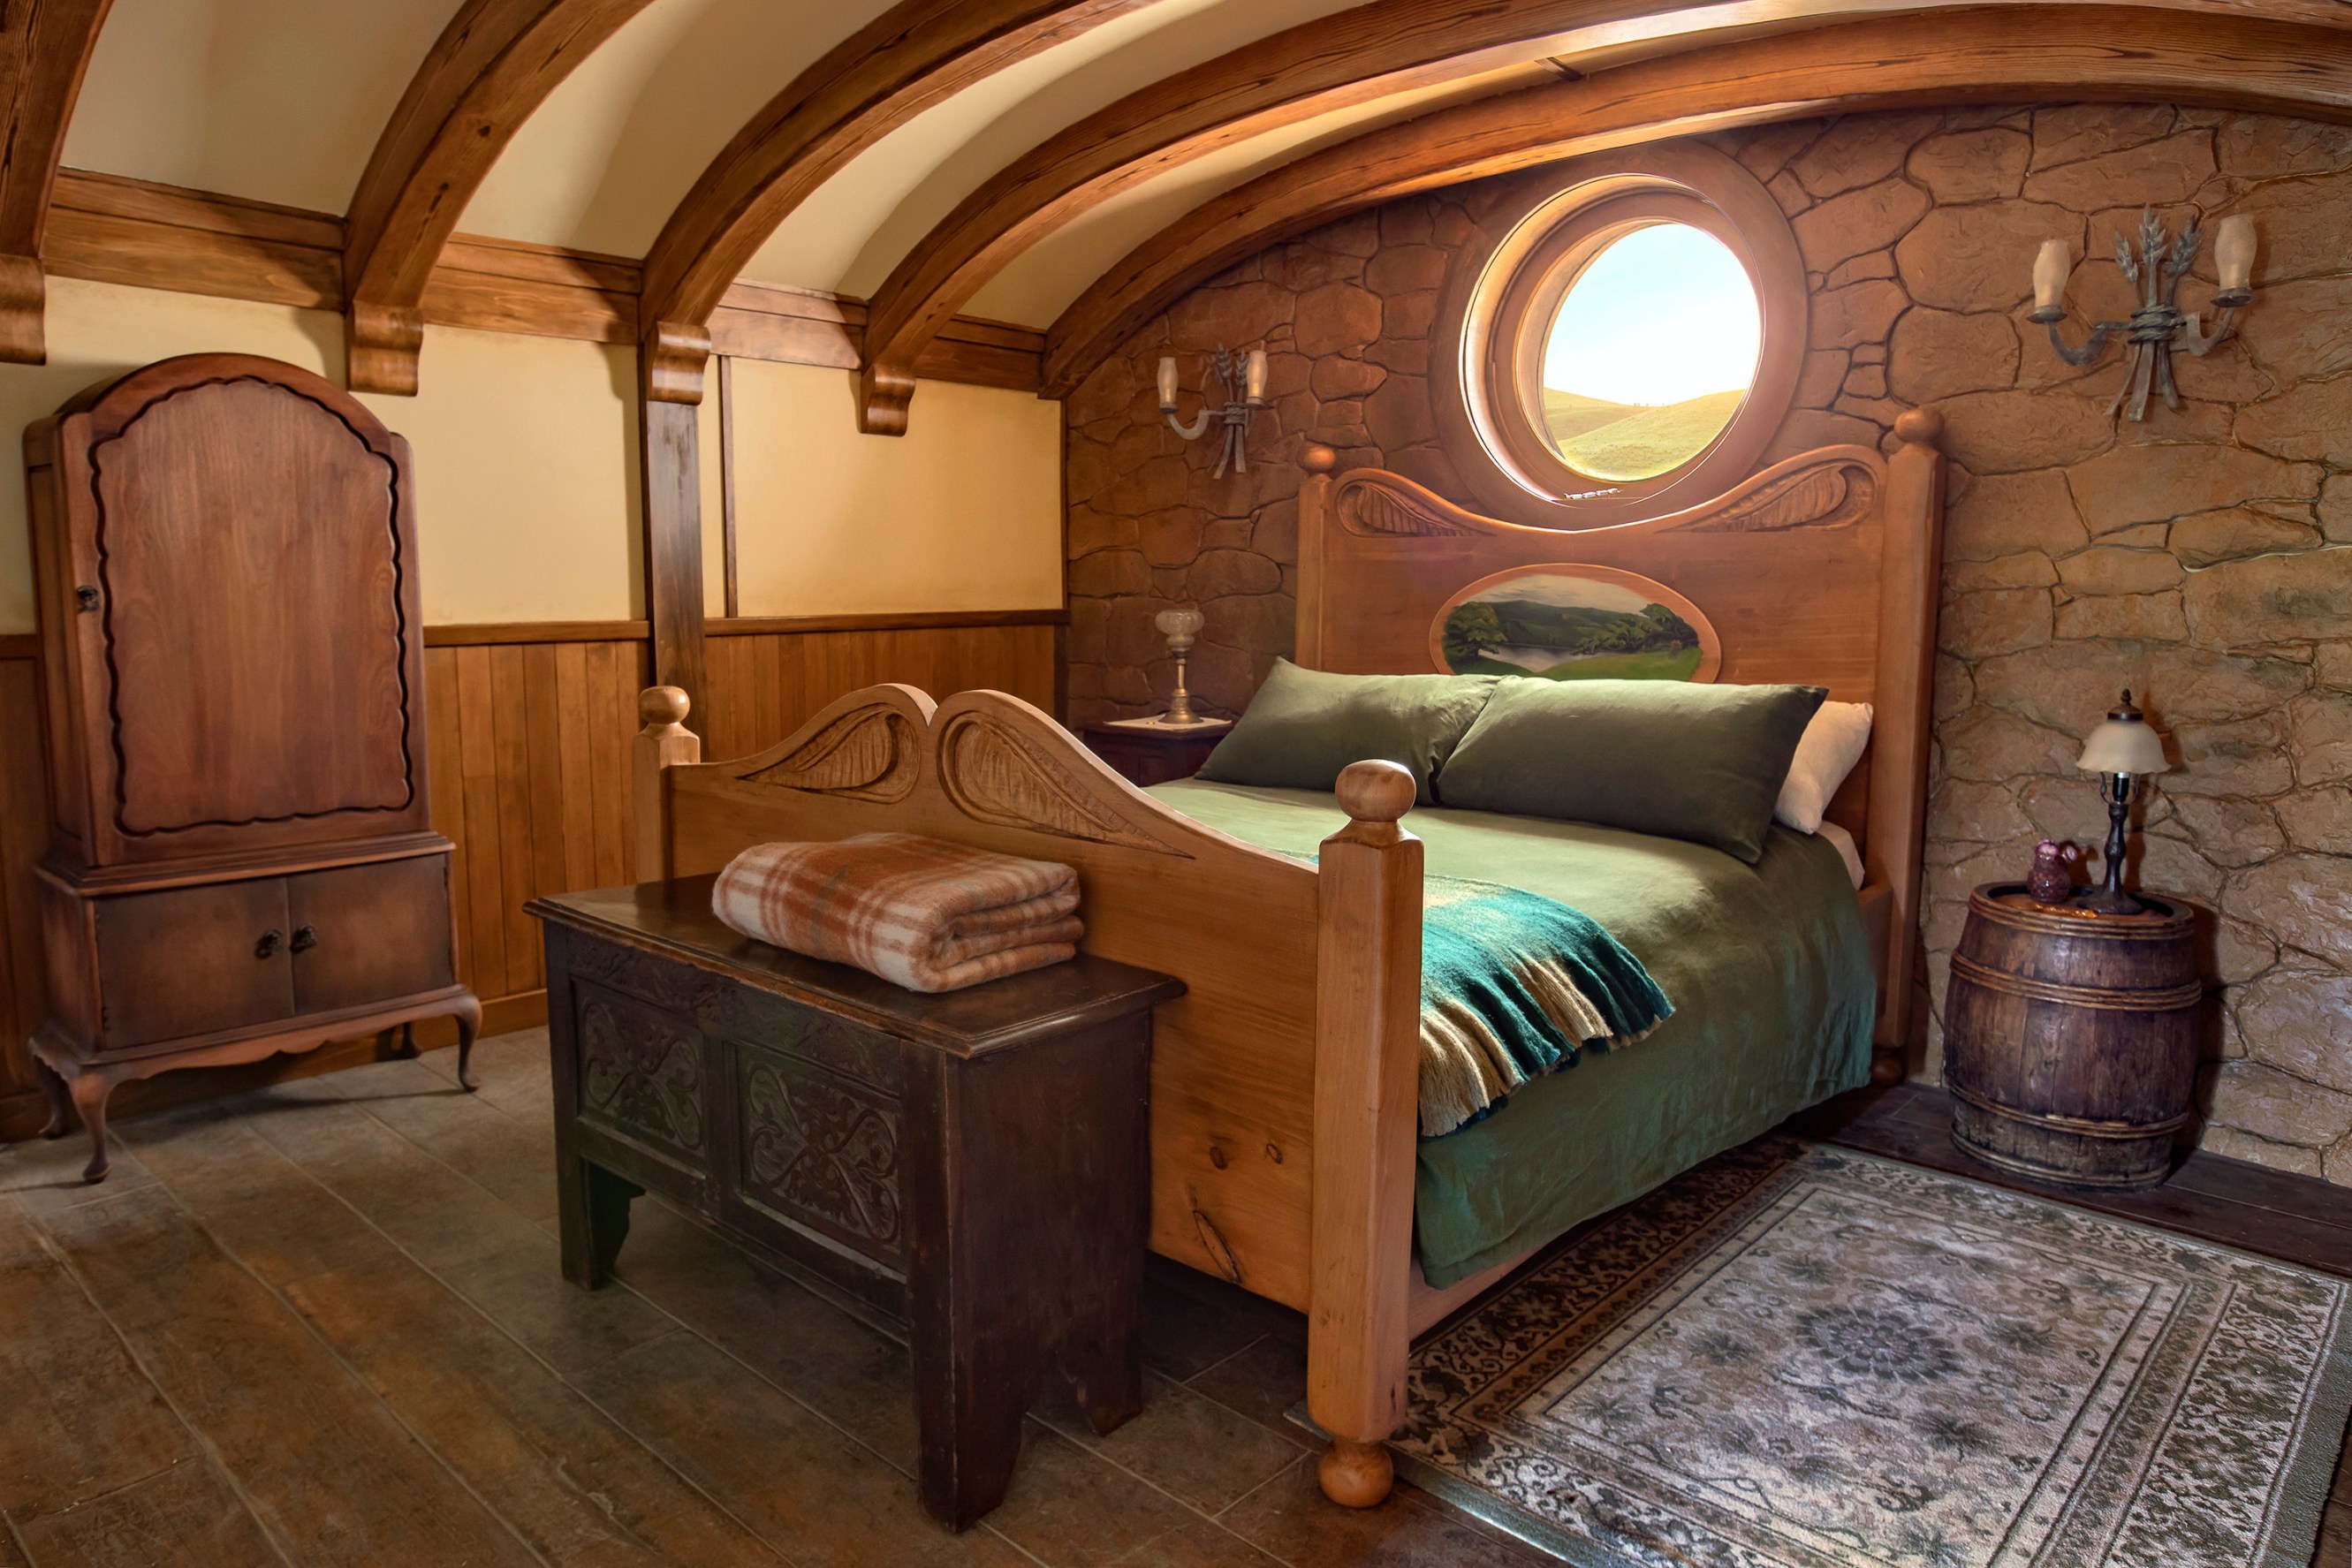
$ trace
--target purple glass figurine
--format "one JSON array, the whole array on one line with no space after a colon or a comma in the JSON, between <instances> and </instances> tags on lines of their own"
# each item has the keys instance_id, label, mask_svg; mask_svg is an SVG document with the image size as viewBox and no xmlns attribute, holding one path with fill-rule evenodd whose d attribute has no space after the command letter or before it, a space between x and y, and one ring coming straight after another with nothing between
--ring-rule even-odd
<instances>
[{"instance_id":1,"label":"purple glass figurine","mask_svg":"<svg viewBox=\"0 0 2352 1568\"><path fill-rule=\"evenodd\" d=\"M2046 839L2036 845L2033 863L2026 883L2029 894L2036 902L2051 905L2067 903L2074 888L2074 869L2083 860L2082 851L2073 843Z\"/></svg>"}]
</instances>

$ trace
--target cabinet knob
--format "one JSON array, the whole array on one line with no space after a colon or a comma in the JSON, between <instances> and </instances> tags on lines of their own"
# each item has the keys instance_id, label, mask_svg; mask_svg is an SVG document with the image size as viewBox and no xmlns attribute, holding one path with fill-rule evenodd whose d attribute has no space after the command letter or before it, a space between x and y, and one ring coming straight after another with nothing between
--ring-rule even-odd
<instances>
[{"instance_id":1,"label":"cabinet knob","mask_svg":"<svg viewBox=\"0 0 2352 1568\"><path fill-rule=\"evenodd\" d=\"M279 930L273 928L265 932L257 942L255 949L257 958L267 959L275 956L279 950L284 941L283 934Z\"/></svg>"},{"instance_id":2,"label":"cabinet knob","mask_svg":"<svg viewBox=\"0 0 2352 1568\"><path fill-rule=\"evenodd\" d=\"M100 604L100 593L95 586L82 585L75 589L75 599L79 610L86 612L96 611Z\"/></svg>"},{"instance_id":3,"label":"cabinet knob","mask_svg":"<svg viewBox=\"0 0 2352 1568\"><path fill-rule=\"evenodd\" d=\"M293 936L290 946L291 951L298 954L307 952L317 946L318 934L314 925L305 925L297 928Z\"/></svg>"}]
</instances>

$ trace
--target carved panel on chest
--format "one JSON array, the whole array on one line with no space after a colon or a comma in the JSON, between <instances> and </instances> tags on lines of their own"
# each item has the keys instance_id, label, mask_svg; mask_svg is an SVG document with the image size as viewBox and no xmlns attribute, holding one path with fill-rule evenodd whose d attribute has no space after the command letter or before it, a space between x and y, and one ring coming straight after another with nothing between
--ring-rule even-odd
<instances>
[{"instance_id":1,"label":"carved panel on chest","mask_svg":"<svg viewBox=\"0 0 2352 1568\"><path fill-rule=\"evenodd\" d=\"M743 1123L741 1190L748 1200L895 1267L902 1260L899 1181L901 1113L897 1099L793 1055L753 1045L739 1045L740 1100Z\"/></svg>"},{"instance_id":2,"label":"carved panel on chest","mask_svg":"<svg viewBox=\"0 0 2352 1568\"><path fill-rule=\"evenodd\" d=\"M577 990L581 1116L639 1142L665 1149L698 1165L708 1145L703 1037L656 1011L615 992L583 985Z\"/></svg>"}]
</instances>

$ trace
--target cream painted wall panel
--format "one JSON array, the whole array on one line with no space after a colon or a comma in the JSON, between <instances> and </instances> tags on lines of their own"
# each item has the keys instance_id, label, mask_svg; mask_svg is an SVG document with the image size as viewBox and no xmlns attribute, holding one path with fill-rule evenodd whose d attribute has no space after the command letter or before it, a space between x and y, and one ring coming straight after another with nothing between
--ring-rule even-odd
<instances>
[{"instance_id":1,"label":"cream painted wall panel","mask_svg":"<svg viewBox=\"0 0 2352 1568\"><path fill-rule=\"evenodd\" d=\"M914 244L998 170L1066 126L1152 82L1265 35L1347 8L1361 0L1159 0L967 88L892 133L859 157L785 222L744 271L751 280L871 295Z\"/></svg>"},{"instance_id":2,"label":"cream painted wall panel","mask_svg":"<svg viewBox=\"0 0 2352 1568\"><path fill-rule=\"evenodd\" d=\"M642 613L632 352L598 345L435 328L424 350L431 367L420 399L367 398L368 403L415 447L425 607L428 623L499 620L626 619ZM0 365L0 424L9 454L0 476L0 634L36 629L20 439L22 428L96 382L176 354L221 350L268 355L341 381L342 322L331 313L51 277L48 287L47 366Z\"/></svg>"},{"instance_id":3,"label":"cream painted wall panel","mask_svg":"<svg viewBox=\"0 0 2352 1568\"><path fill-rule=\"evenodd\" d=\"M345 210L383 125L457 5L457 0L116 0L97 46L64 147L65 164L338 214Z\"/></svg>"},{"instance_id":4,"label":"cream painted wall panel","mask_svg":"<svg viewBox=\"0 0 2352 1568\"><path fill-rule=\"evenodd\" d=\"M1063 602L1060 404L1013 392L925 381L916 392L910 433L901 439L860 435L854 423L854 375L814 368L740 361L735 369L739 561L744 612L754 615L1055 608Z\"/></svg>"},{"instance_id":5,"label":"cream painted wall panel","mask_svg":"<svg viewBox=\"0 0 2352 1568\"><path fill-rule=\"evenodd\" d=\"M647 251L669 213L744 122L808 65L886 7L887 0L655 0L560 85L516 136L468 206L460 226L469 232L635 256Z\"/></svg>"},{"instance_id":6,"label":"cream painted wall panel","mask_svg":"<svg viewBox=\"0 0 2352 1568\"><path fill-rule=\"evenodd\" d=\"M422 394L415 398L362 395L362 401L415 446L425 612L427 624L517 621L631 619L644 613L634 350L564 340L436 327L426 336Z\"/></svg>"}]
</instances>

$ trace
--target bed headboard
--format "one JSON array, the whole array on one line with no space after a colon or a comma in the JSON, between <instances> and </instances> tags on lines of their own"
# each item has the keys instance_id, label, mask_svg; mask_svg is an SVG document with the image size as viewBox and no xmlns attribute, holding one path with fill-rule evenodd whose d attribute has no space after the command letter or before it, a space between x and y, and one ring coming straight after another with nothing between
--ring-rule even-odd
<instances>
[{"instance_id":1,"label":"bed headboard","mask_svg":"<svg viewBox=\"0 0 2352 1568\"><path fill-rule=\"evenodd\" d=\"M1466 596L1494 593L1487 579L1544 576L1523 569L1553 566L1602 569L1577 575L1611 581L1673 612L1695 635L1682 640L1681 664L1696 680L1822 685L1833 699L1874 705L1873 743L1829 812L1860 841L1869 883L1886 889L1893 934L1881 1044L1900 1046L1909 1008L1918 904L1943 512L1942 419L1931 409L1902 414L1891 459L1863 446L1825 447L1775 465L1724 496L1692 509L1642 521L1569 533L1486 518L1384 470L1335 473L1330 450L1310 446L1301 497L1297 657L1306 666L1350 674L1445 671L1444 613Z\"/></svg>"}]
</instances>

